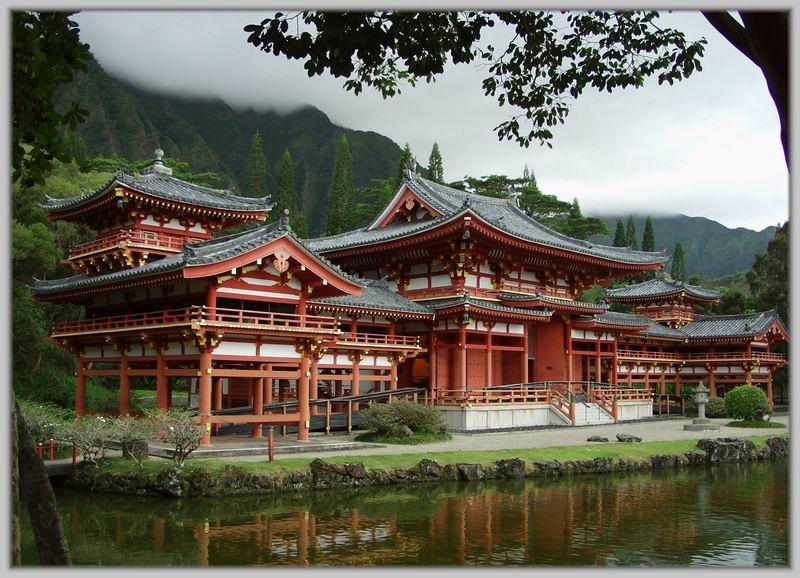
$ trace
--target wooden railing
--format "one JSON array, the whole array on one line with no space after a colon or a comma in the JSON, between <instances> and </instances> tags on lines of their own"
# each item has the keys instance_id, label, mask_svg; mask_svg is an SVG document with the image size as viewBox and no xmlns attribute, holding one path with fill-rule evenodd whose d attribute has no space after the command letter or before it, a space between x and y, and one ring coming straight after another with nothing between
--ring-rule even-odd
<instances>
[{"instance_id":1,"label":"wooden railing","mask_svg":"<svg viewBox=\"0 0 800 578\"><path fill-rule=\"evenodd\" d=\"M86 255L116 247L135 246L143 246L171 252L179 252L183 249L184 238L180 236L173 236L160 233L148 232L138 230L134 231L128 230L100 237L89 242L73 246L70 252L70 260Z\"/></svg>"},{"instance_id":2,"label":"wooden railing","mask_svg":"<svg viewBox=\"0 0 800 578\"><path fill-rule=\"evenodd\" d=\"M575 415L573 405L568 397L554 390L548 390L548 404L569 420L573 426L575 423Z\"/></svg>"},{"instance_id":3,"label":"wooden railing","mask_svg":"<svg viewBox=\"0 0 800 578\"><path fill-rule=\"evenodd\" d=\"M390 335L380 334L362 333L344 332L336 337L335 341L338 343L373 346L414 347L419 347L419 337L415 336Z\"/></svg>"},{"instance_id":4,"label":"wooden railing","mask_svg":"<svg viewBox=\"0 0 800 578\"><path fill-rule=\"evenodd\" d=\"M291 314L223 308L213 308L201 307L201 319L203 324L214 325L226 324L241 325L254 325L263 328L279 328L289 330L315 330L333 333L337 331L338 323L334 317Z\"/></svg>"},{"instance_id":5,"label":"wooden railing","mask_svg":"<svg viewBox=\"0 0 800 578\"><path fill-rule=\"evenodd\" d=\"M785 361L785 355L780 353L753 351L748 355L746 351L734 352L717 352L713 353L709 352L699 353L675 353L629 350L621 349L617 351L617 359L629 359L653 361L700 361L723 360L754 360L772 362L780 362Z\"/></svg>"},{"instance_id":6,"label":"wooden railing","mask_svg":"<svg viewBox=\"0 0 800 578\"><path fill-rule=\"evenodd\" d=\"M193 306L189 308L89 319L60 323L54 327L54 336L76 333L134 329L159 326L189 325L195 323L202 325L248 325L266 329L280 329L296 331L317 331L335 334L337 330L337 323L334 317L329 317L217 308L208 308L201 306Z\"/></svg>"},{"instance_id":7,"label":"wooden railing","mask_svg":"<svg viewBox=\"0 0 800 578\"><path fill-rule=\"evenodd\" d=\"M523 389L511 390L484 389L480 390L438 390L436 400L439 405L465 406L470 405L509 404L549 403L550 394L548 390Z\"/></svg>"}]
</instances>

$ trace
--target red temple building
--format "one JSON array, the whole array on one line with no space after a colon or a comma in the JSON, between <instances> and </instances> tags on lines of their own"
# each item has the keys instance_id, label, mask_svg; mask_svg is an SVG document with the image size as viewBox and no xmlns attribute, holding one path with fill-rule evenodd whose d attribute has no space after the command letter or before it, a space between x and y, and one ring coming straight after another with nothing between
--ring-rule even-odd
<instances>
[{"instance_id":1,"label":"red temple building","mask_svg":"<svg viewBox=\"0 0 800 578\"><path fill-rule=\"evenodd\" d=\"M682 384L706 381L721 394L731 385L747 382L764 386L771 398L772 371L786 362L769 344L789 337L775 311L743 316L700 317L693 313L693 303L719 299L719 293L660 279L606 292L610 301L635 304L635 314L608 312L608 305L579 301L582 292L595 284L663 268L666 255L600 245L567 237L537 223L511 200L484 197L445 187L409 172L394 198L368 227L333 236L304 240L292 233L285 215L268 225L269 198L246 198L178 180L161 162L161 152L140 177L119 173L96 192L68 199L47 199L47 217L87 224L99 232L96 240L73 248L67 261L77 273L69 278L34 282L36 300L79 303L85 308L84 320L59 324L51 337L77 355L76 410L85 414L85 381L88 376L118 376L120 415L130 413L130 378L155 377L158 409L170 407L172 380L183 377L190 385L188 396L207 428L204 444L221 424L250 424L252 436L260 436L263 424L296 426L298 439L306 441L317 398L335 399L423 386L426 398L447 408L506 402L551 409L566 424L582 423L570 394L585 393L607 422L651 415L653 389L664 395L669 381L678 395ZM247 230L224 236L225 229L250 222ZM246 413L224 411L235 405L246 407Z\"/></svg>"}]
</instances>

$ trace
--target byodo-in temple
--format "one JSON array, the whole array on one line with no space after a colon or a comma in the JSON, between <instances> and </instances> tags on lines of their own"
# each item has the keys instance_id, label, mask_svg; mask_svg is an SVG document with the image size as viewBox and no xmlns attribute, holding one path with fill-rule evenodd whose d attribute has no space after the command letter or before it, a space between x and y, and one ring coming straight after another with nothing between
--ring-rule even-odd
<instances>
[{"instance_id":1,"label":"byodo-in temple","mask_svg":"<svg viewBox=\"0 0 800 578\"><path fill-rule=\"evenodd\" d=\"M77 274L65 279L34 281L35 300L78 303L85 308L85 319L56 325L52 338L77 355L76 411L85 414L85 382L90 375L119 378L119 413L131 412L131 378L155 377L157 408L169 408L175 378L187 381L189 404L197 407L208 445L212 433L236 423L261 437L264 425L292 426L299 440L308 440L310 429L329 429L345 413L349 428L358 409L370 402L391 400L394 391L440 407L453 430L477 430L552 424L608 423L651 416L655 402L680 395L681 385L707 383L718 396L741 382L760 385L771 399L773 371L786 363L784 355L770 351L772 344L789 338L775 311L729 316L699 316L695 304L719 300L720 293L660 278L606 292L607 301L633 305L634 314L610 312L608 303L592 304L578 299L590 286L662 269L666 255L600 245L568 237L539 224L518 207L515 200L483 197L440 185L410 172L392 200L369 226L334 236L302 240L291 231L286 214L267 224L270 198L246 198L176 179L157 153L154 162L137 177L118 172L107 185L80 197L46 200L47 217L88 225L99 233L94 241L73 247L67 260ZM243 232L225 235L226 228L245 224Z\"/></svg>"}]
</instances>

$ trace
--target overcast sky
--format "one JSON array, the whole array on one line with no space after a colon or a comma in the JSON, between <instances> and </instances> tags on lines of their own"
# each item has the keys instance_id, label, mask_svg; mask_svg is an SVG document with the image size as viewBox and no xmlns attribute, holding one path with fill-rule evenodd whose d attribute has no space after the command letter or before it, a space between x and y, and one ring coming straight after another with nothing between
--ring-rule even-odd
<instances>
[{"instance_id":1,"label":"overcast sky","mask_svg":"<svg viewBox=\"0 0 800 578\"><path fill-rule=\"evenodd\" d=\"M425 165L434 140L440 143L447 181L468 175L506 174L519 177L526 163L534 170L541 189L567 200L577 197L585 213L632 211L648 214L675 212L711 218L731 227L763 228L788 219L788 175L780 144L778 117L760 70L739 53L696 12L663 14L663 22L684 31L690 40L705 37L708 42L701 72L675 85L659 86L654 80L642 88L601 94L589 89L573 104L565 124L554 128L553 150L533 144L527 149L497 139L492 128L508 118L512 110L499 108L493 98L484 96L480 84L487 72L469 64L449 68L436 83L407 87L400 96L385 101L370 88L357 97L342 89L342 80L327 76L309 79L301 63L266 54L247 44L243 26L263 19L266 12L114 12L84 11L77 15L83 42L88 42L97 60L109 73L149 89L222 98L233 107L286 110L306 104L318 107L340 126L383 133L401 146L408 141L421 164Z\"/></svg>"}]
</instances>

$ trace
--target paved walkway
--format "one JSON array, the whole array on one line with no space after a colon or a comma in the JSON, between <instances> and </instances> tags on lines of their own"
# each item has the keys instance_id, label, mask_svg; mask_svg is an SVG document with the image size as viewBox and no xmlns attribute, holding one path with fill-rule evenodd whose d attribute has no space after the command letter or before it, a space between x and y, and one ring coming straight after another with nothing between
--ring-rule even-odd
<instances>
[{"instance_id":1,"label":"paved walkway","mask_svg":"<svg viewBox=\"0 0 800 578\"><path fill-rule=\"evenodd\" d=\"M788 415L773 415L772 420L787 425L786 429L759 429L727 427L730 418L711 420L722 427L717 431L685 431L682 426L691 422L691 418L673 418L665 420L580 427L571 427L498 433L454 434L452 440L418 446L387 445L355 450L329 451L322 453L294 453L290 455L275 455L276 460L299 457L323 457L337 455L369 455L482 450L523 449L570 445L588 445L587 438L594 435L603 436L614 442L617 433L625 433L641 437L643 442L724 437L741 437L759 435L778 435L788 432ZM353 440L356 435L338 434L327 437L343 441ZM243 461L264 460L263 456L243 456L236 459Z\"/></svg>"}]
</instances>

